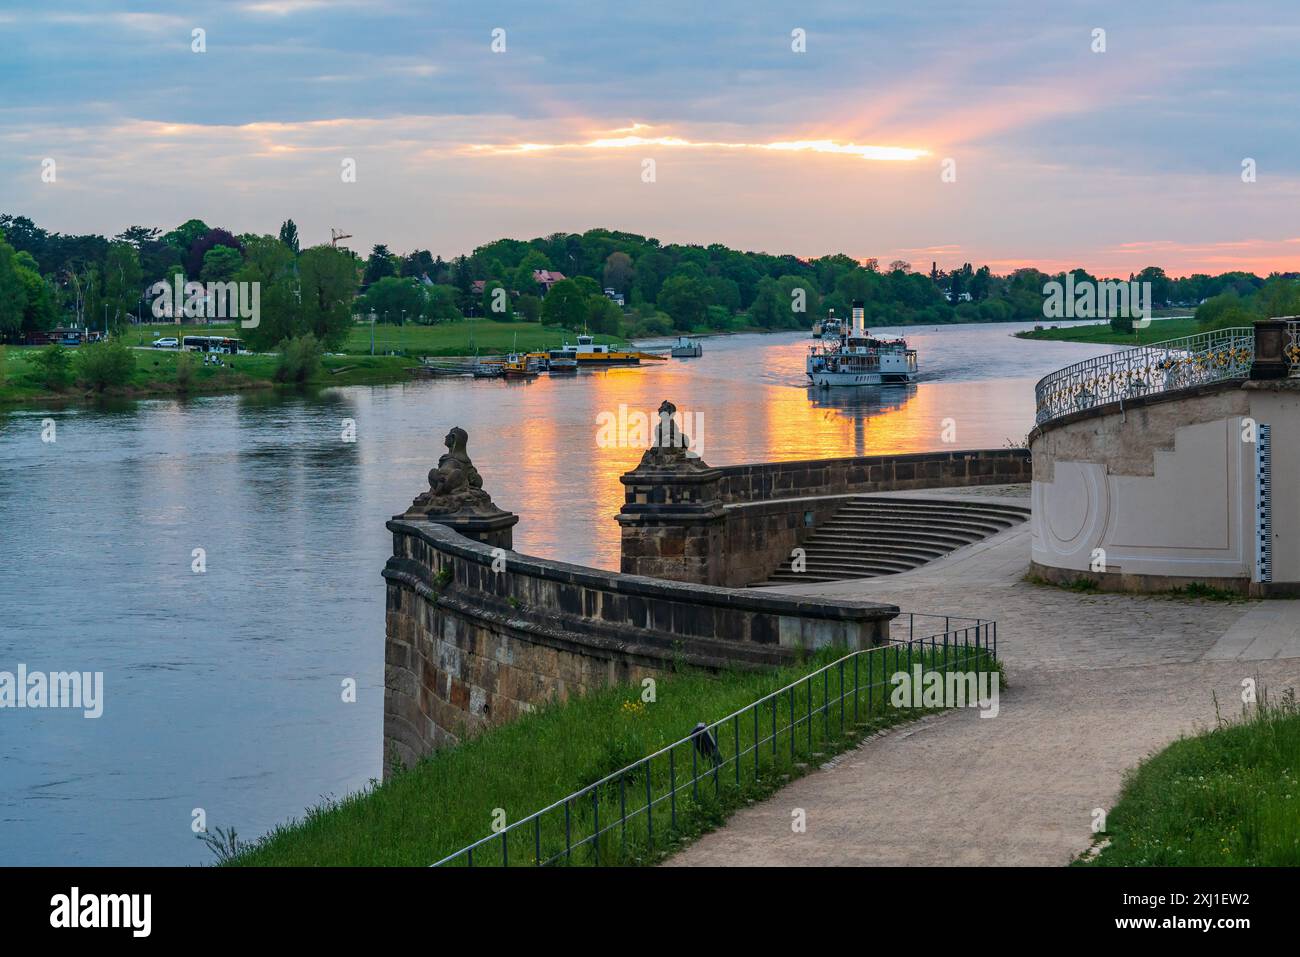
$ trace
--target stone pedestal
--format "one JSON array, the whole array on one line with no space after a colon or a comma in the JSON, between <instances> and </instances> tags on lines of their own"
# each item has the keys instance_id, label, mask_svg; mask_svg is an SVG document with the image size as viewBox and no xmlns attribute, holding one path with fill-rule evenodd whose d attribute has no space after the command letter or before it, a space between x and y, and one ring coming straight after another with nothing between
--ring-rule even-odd
<instances>
[{"instance_id":1,"label":"stone pedestal","mask_svg":"<svg viewBox=\"0 0 1300 957\"><path fill-rule=\"evenodd\" d=\"M464 536L491 546L510 550L512 546L512 528L519 520L517 515L496 506L482 487L482 479L466 453L467 434L463 429L453 428L445 438L444 442L449 451L439 459L438 465L428 473L430 488L416 497L410 508L394 519L421 520L446 525Z\"/></svg>"},{"instance_id":2,"label":"stone pedestal","mask_svg":"<svg viewBox=\"0 0 1300 957\"><path fill-rule=\"evenodd\" d=\"M1250 369L1250 379L1255 380L1283 379L1288 377L1290 364L1286 351L1287 321L1280 319L1259 320L1254 323L1255 357Z\"/></svg>"},{"instance_id":3,"label":"stone pedestal","mask_svg":"<svg viewBox=\"0 0 1300 957\"><path fill-rule=\"evenodd\" d=\"M637 468L619 477L625 488L625 503L616 518L621 527L621 572L703 584L725 584L723 567L725 515L720 493L721 471L708 466L698 457L688 452L683 439L670 420L675 408L666 401L660 409L661 422L656 431L656 444L647 450Z\"/></svg>"}]
</instances>

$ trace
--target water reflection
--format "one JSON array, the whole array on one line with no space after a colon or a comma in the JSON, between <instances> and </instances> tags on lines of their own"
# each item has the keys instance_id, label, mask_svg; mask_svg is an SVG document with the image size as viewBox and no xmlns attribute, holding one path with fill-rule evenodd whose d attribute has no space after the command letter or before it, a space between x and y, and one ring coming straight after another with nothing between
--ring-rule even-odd
<instances>
[{"instance_id":1,"label":"water reflection","mask_svg":"<svg viewBox=\"0 0 1300 957\"><path fill-rule=\"evenodd\" d=\"M703 456L710 465L940 449L949 419L958 448L999 447L1027 432L1033 421L1032 383L1044 373L1105 349L1012 339L1013 326L958 326L906 332L921 354L922 381L909 386L810 392L804 372L805 335L737 336L706 340L702 357L516 384L492 380L435 380L294 394L267 392L5 412L0 421L0 667L104 670L106 711L101 719L30 711L8 713L0 740L0 863L197 863L208 856L188 830L192 808L206 807L209 820L253 837L328 795L356 790L381 771L384 591L379 574L392 545L383 523L422 490L450 425L468 429L470 452L495 502L518 513L517 550L617 569L622 475L643 453L637 442L601 440L600 415L639 411L651 417L665 397L702 423ZM341 703L340 681L357 679L357 703ZM46 417L56 421L58 442L39 440ZM197 547L206 553L206 572L190 567ZM355 423L356 442L344 441L347 420Z\"/></svg>"}]
</instances>

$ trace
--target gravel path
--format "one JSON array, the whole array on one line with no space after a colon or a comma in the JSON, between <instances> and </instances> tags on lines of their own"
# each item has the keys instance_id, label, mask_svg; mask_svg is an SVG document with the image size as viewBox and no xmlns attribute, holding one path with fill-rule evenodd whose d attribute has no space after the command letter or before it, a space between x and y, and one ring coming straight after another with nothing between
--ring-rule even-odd
<instances>
[{"instance_id":1,"label":"gravel path","mask_svg":"<svg viewBox=\"0 0 1300 957\"><path fill-rule=\"evenodd\" d=\"M871 580L780 587L782 592L887 599L905 610L988 617L998 621L999 653L1006 663L1010 685L1002 694L997 718L981 718L975 709L936 715L873 738L763 802L738 812L722 829L707 835L673 857L667 865L1063 865L1090 844L1094 809L1108 809L1119 793L1123 772L1171 741L1214 724L1216 696L1225 717L1240 712L1241 682L1250 677L1273 691L1300 686L1300 601L1226 603L1125 595L1083 594L1025 583L1030 533L1026 524L906 574ZM1024 486L977 491L1023 501ZM790 823L796 808L806 813L807 831L795 834Z\"/></svg>"}]
</instances>

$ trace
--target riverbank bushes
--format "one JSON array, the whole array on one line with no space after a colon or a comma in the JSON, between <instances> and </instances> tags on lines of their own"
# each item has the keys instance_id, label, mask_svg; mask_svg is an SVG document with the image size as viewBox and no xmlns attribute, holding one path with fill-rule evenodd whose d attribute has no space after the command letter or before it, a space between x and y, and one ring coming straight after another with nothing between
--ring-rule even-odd
<instances>
[{"instance_id":1,"label":"riverbank bushes","mask_svg":"<svg viewBox=\"0 0 1300 957\"><path fill-rule=\"evenodd\" d=\"M286 340L280 344L279 360L274 377L277 382L302 384L306 382L318 373L321 367L322 349L318 340L311 333Z\"/></svg>"},{"instance_id":2,"label":"riverbank bushes","mask_svg":"<svg viewBox=\"0 0 1300 957\"><path fill-rule=\"evenodd\" d=\"M80 384L97 392L103 392L106 388L124 386L130 383L136 366L135 352L119 339L110 339L103 342L89 344L79 348L75 360L76 378Z\"/></svg>"},{"instance_id":3,"label":"riverbank bushes","mask_svg":"<svg viewBox=\"0 0 1300 957\"><path fill-rule=\"evenodd\" d=\"M1143 763L1126 779L1119 801L1107 814L1102 850L1078 863L1091 866L1291 866L1300 865L1300 713L1293 688L1273 699L1261 688L1258 703L1232 722L1220 718L1214 730L1177 741Z\"/></svg>"}]
</instances>

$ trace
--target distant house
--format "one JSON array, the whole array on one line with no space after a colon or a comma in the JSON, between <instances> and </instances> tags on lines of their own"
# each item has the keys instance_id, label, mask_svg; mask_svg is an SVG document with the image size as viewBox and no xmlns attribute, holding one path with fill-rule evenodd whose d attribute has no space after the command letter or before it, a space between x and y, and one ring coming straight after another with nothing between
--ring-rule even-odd
<instances>
[{"instance_id":1,"label":"distant house","mask_svg":"<svg viewBox=\"0 0 1300 957\"><path fill-rule=\"evenodd\" d=\"M550 291L551 287L557 283L566 279L565 275L559 272L547 270L537 269L533 271L533 279L541 289L544 295Z\"/></svg>"},{"instance_id":2,"label":"distant house","mask_svg":"<svg viewBox=\"0 0 1300 957\"><path fill-rule=\"evenodd\" d=\"M25 333L24 340L27 345L40 346L59 343L70 344L74 342L79 343L88 339L87 330L77 327L67 327L62 326L49 330L32 330Z\"/></svg>"},{"instance_id":3,"label":"distant house","mask_svg":"<svg viewBox=\"0 0 1300 957\"><path fill-rule=\"evenodd\" d=\"M612 287L606 287L603 291L605 296L616 304L621 307L625 307L625 302L623 294L619 293Z\"/></svg>"},{"instance_id":4,"label":"distant house","mask_svg":"<svg viewBox=\"0 0 1300 957\"><path fill-rule=\"evenodd\" d=\"M486 280L474 280L471 285L472 287L472 292L476 295L481 295L485 292Z\"/></svg>"}]
</instances>

